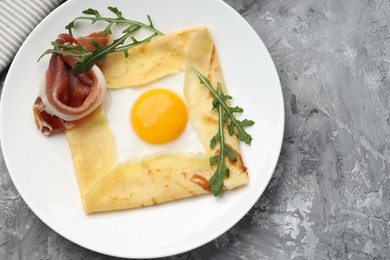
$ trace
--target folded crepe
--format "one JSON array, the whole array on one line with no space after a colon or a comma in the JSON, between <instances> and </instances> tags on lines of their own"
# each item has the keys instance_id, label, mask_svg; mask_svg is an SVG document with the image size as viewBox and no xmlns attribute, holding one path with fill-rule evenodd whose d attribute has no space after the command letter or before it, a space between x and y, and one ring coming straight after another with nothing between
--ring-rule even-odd
<instances>
[{"instance_id":1,"label":"folded crepe","mask_svg":"<svg viewBox=\"0 0 390 260\"><path fill-rule=\"evenodd\" d=\"M210 166L209 157L219 153L218 147L210 150L210 141L218 130L218 115L216 110L212 110L212 95L208 89L201 84L196 74L192 70L193 66L213 83L220 82L224 88L222 73L212 38L207 28L199 27L165 35L154 37L150 42L129 50L129 54L127 58L121 53L112 53L107 56L101 68L108 84L111 89L119 89L129 87L139 87L160 79L168 75L181 72L185 72L184 89L189 119L203 146L205 152L201 154L183 153L159 153L146 156L142 158L119 162L116 155L115 138L109 126L103 109L99 108L86 120L81 125L66 132L72 155L74 167L85 212L89 213L141 207L198 195L210 192L208 181L215 171L215 166ZM234 162L227 158L226 163L230 169L230 176L224 179L224 189L229 190L247 184L248 180L248 174L240 154L238 140L236 135L230 136L225 128L225 142L237 153L237 161Z\"/></svg>"}]
</instances>

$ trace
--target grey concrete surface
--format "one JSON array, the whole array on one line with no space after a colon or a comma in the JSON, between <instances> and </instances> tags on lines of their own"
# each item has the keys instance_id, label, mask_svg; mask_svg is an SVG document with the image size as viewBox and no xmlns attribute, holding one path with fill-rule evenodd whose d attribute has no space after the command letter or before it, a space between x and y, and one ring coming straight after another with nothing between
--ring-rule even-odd
<instances>
[{"instance_id":1,"label":"grey concrete surface","mask_svg":"<svg viewBox=\"0 0 390 260\"><path fill-rule=\"evenodd\" d=\"M286 128L280 159L271 182L262 197L243 219L231 229L213 241L199 248L170 258L175 259L390 259L390 176L390 108L390 1L348 0L225 0L250 23L265 43L276 65L283 89L286 112ZM50 229L32 213L13 186L3 159L0 159L0 259L114 259L82 248L68 241ZM3 83L6 72L2 72L1 79Z\"/></svg>"}]
</instances>

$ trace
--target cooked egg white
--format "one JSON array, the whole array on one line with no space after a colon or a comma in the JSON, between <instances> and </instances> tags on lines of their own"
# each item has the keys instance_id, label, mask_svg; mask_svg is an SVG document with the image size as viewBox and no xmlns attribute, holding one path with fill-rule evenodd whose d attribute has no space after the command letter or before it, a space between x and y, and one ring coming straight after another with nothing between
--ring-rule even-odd
<instances>
[{"instance_id":1,"label":"cooked egg white","mask_svg":"<svg viewBox=\"0 0 390 260\"><path fill-rule=\"evenodd\" d=\"M141 95L148 91L156 89L165 89L174 92L186 105L186 100L183 92L184 78L184 73L180 73L168 76L156 82L143 86L110 91L106 99L105 108L110 127L115 137L119 161L125 161L131 158L142 158L143 156L161 152L180 152L203 153L204 150L198 136L189 121L187 122L184 131L175 140L161 144L152 144L143 140L137 135L133 125L129 120L130 114L135 103Z\"/></svg>"}]
</instances>

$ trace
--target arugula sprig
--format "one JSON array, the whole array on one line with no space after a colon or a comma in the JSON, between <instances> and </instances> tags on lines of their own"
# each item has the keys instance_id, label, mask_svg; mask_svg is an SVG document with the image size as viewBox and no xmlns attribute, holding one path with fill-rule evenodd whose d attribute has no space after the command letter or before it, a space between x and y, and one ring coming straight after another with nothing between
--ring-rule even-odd
<instances>
[{"instance_id":1,"label":"arugula sprig","mask_svg":"<svg viewBox=\"0 0 390 260\"><path fill-rule=\"evenodd\" d=\"M147 42L157 35L163 35L163 33L157 30L154 26L149 15L148 17L149 25L137 21L126 19L123 17L121 12L115 7L110 7L107 8L116 15L116 18L102 17L97 10L90 8L83 11L83 13L90 16L81 16L76 18L65 27L72 36L76 25L76 21L81 20L89 20L92 24L98 21L108 22L108 24L102 32L102 38L108 34L113 32L111 30L114 25L125 24L130 25L122 31L123 34L120 38L116 39L110 44L106 46L100 46L94 41L90 41L96 48L92 51L86 51L80 46L72 44L61 44L55 41L51 42L53 49L48 49L39 57L38 62L44 55L56 53L63 55L67 55L79 58L78 61L72 69L71 72L76 75L91 69L96 62L103 62L107 54L114 52L123 52L127 58L129 49ZM151 35L141 40L138 40L132 35L143 27L153 33ZM131 43L125 44L125 42L129 37L132 41Z\"/></svg>"},{"instance_id":2,"label":"arugula sprig","mask_svg":"<svg viewBox=\"0 0 390 260\"><path fill-rule=\"evenodd\" d=\"M226 156L235 163L237 160L237 156L234 150L229 147L225 142L224 130L224 126L226 123L229 135L237 134L238 139L248 144L251 144L252 138L245 130L245 128L254 124L254 121L246 119L241 121L236 118L235 117L234 113L242 113L243 109L240 107L230 107L225 101L232 99L232 97L223 93L221 83L217 81L217 90L214 89L209 80L193 67L191 68L199 78L201 84L205 85L213 95L213 99L212 103L213 109L217 109L218 113L218 130L216 135L210 140L210 148L214 149L219 142L219 154L215 155L210 158L210 165L218 164L213 176L209 180L209 186L212 193L216 196L218 196L222 190L224 178L229 177L230 171L225 162Z\"/></svg>"},{"instance_id":3,"label":"arugula sprig","mask_svg":"<svg viewBox=\"0 0 390 260\"><path fill-rule=\"evenodd\" d=\"M226 114L223 113L223 107L218 104L218 100L214 97L213 104L213 108L217 108L218 112L218 130L216 135L211 139L210 144L210 148L212 149L216 148L217 142L219 142L219 147L220 153L210 158L210 165L217 163L217 168L214 174L209 181L209 186L211 191L214 195L218 195L221 191L223 186L223 181L225 177L229 177L230 172L229 168L225 165L225 160L226 154L232 161L236 162L237 158L236 154L230 147L225 144L224 130L224 124L226 120ZM222 90L221 85L218 81L218 95L222 97L224 101L227 96L224 96Z\"/></svg>"},{"instance_id":4,"label":"arugula sprig","mask_svg":"<svg viewBox=\"0 0 390 260\"><path fill-rule=\"evenodd\" d=\"M110 6L106 8L117 16L113 18L109 17L105 17L101 16L97 10L91 8L87 9L82 12L84 14L88 16L81 16L76 18L72 21L65 27L69 32L69 34L73 36L73 31L78 20L90 20L92 25L98 21L103 21L109 23L106 27L103 32L104 37L107 33L111 33L111 29L113 25L126 24L138 26L142 27L146 29L159 35L163 35L163 33L156 29L153 24L149 15L147 17L149 21L149 25L134 20L130 20L123 17L122 12L115 7Z\"/></svg>"}]
</instances>

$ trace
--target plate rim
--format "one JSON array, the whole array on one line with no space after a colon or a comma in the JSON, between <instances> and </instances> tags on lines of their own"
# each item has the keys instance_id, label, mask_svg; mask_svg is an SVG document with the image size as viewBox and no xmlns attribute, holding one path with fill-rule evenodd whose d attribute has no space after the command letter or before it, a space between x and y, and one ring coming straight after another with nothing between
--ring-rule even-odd
<instances>
[{"instance_id":1,"label":"plate rim","mask_svg":"<svg viewBox=\"0 0 390 260\"><path fill-rule=\"evenodd\" d=\"M272 62L272 70L277 77L278 89L282 102L279 103L280 109L281 125L278 136L280 136L277 146L278 155L271 164L272 172L267 178L265 188L259 192L259 196L253 200L253 203L247 204L246 210L242 211L239 218L230 222L231 223L220 230L220 231L209 236L201 241L197 241L197 243L193 243L183 250L176 252L160 255L145 255L145 257L135 257L138 258L153 258L171 256L186 252L197 248L204 245L209 242L218 237L226 232L239 222L252 208L264 193L274 173L279 160L282 147L285 128L285 106L283 100L283 92L279 76L271 55L260 37L254 29L232 6L221 0L213 0L216 2L220 2L234 14L239 16L252 34L254 34L259 42L266 51L268 57ZM134 256L117 255L99 250L95 248L91 248L84 244L80 243L74 239L64 235L58 228L52 225L45 215L37 207L30 207L34 204L29 200L28 196L23 195L24 193L20 186L20 183L14 179L15 177L11 172L10 160L6 151L3 146L3 125L0 128L0 140L2 147L3 156L8 173L15 187L22 198L35 215L44 223L58 234L68 240L84 248L103 254L117 257L134 258ZM41 21L27 37L19 49L21 49L39 27L47 21L50 17L55 16L61 11L62 6L72 5L74 3L82 0L69 0L63 3L54 10ZM0 100L0 122L3 123L3 107L5 95L8 84L9 75L13 70L14 66L16 66L14 61L19 56L19 51L18 51L8 70L6 78L5 78Z\"/></svg>"}]
</instances>

